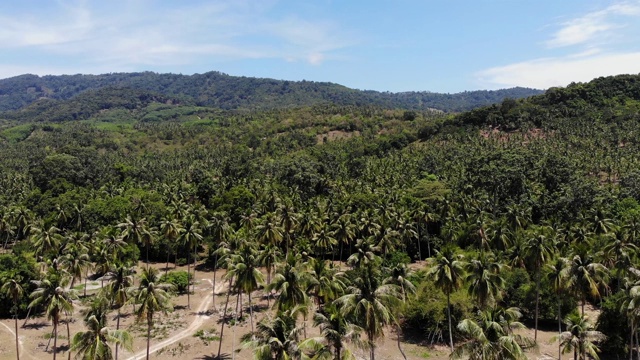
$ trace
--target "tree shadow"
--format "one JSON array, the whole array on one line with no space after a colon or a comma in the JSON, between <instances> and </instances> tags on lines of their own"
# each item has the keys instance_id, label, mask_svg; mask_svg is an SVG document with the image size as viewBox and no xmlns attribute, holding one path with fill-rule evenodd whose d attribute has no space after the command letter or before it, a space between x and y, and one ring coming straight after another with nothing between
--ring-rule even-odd
<instances>
[{"instance_id":1,"label":"tree shadow","mask_svg":"<svg viewBox=\"0 0 640 360\"><path fill-rule=\"evenodd\" d=\"M28 323L25 325L21 326L21 328L26 329L33 329L37 330L50 325L46 322L31 322L33 323Z\"/></svg>"},{"instance_id":2,"label":"tree shadow","mask_svg":"<svg viewBox=\"0 0 640 360\"><path fill-rule=\"evenodd\" d=\"M229 354L223 353L225 354L221 354L219 358L217 355L203 355L202 357L196 358L199 360L226 360L231 359L231 355Z\"/></svg>"}]
</instances>

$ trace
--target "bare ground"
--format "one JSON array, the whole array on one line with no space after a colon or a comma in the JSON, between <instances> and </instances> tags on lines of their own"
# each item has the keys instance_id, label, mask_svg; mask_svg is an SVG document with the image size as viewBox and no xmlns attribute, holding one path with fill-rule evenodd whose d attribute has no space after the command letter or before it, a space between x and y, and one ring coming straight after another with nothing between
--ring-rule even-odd
<instances>
[{"instance_id":1,"label":"bare ground","mask_svg":"<svg viewBox=\"0 0 640 360\"><path fill-rule=\"evenodd\" d=\"M191 310L187 308L187 296L183 295L173 298L174 310L166 315L158 315L152 335L151 346L151 359L187 359L210 360L216 359L219 341L198 338L193 336L199 329L213 337L219 335L221 318L224 306L226 289L222 279L224 271L217 271L215 307L212 292L213 272L197 271L195 290L191 297ZM44 359L52 357L53 339L47 352L45 349L53 326L44 317L30 318L27 326L19 328L21 359ZM236 326L226 326L222 346L222 359L252 360L251 349L243 349L240 344L240 337L250 331L248 299L245 295L242 300L246 319ZM135 338L132 353L121 349L119 358L133 360L144 359L146 355L146 323L137 324L132 313L132 306L128 305L122 310L121 328L129 330ZM401 345L408 359L412 360L425 359L448 360L449 349L445 346L430 347L402 341ZM14 324L12 319L5 319L0 322L0 360L15 359L15 349ZM551 339L556 333L552 331L538 331L539 348L529 353L529 359L557 359L557 343L551 343ZM377 360L393 360L402 358L397 346L395 330L388 328L385 332L385 338L377 344L376 355ZM254 325L269 313L266 299L261 292L256 292L253 297L254 305ZM68 358L68 342L65 323L59 325L58 348L58 359ZM71 336L84 329L79 311L83 305L78 302L70 326ZM236 300L235 295L231 295L228 313L234 316ZM307 321L307 337L318 336L318 331L310 326L311 321ZM369 353L365 350L353 349L359 359L367 359ZM593 320L598 315L594 310L589 309ZM153 264L154 267L164 270L164 264ZM533 330L524 330L528 336L533 337ZM110 326L115 328L115 318L111 318ZM571 355L565 355L562 359L569 359ZM186 267L178 267L178 270L186 270ZM21 319L19 326L25 321Z\"/></svg>"}]
</instances>

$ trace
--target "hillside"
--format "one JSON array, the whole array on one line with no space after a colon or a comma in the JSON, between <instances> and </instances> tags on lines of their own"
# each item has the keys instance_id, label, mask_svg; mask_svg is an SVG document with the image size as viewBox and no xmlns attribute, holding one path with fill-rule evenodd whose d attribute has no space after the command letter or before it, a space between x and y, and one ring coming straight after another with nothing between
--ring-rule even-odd
<instances>
[{"instance_id":1,"label":"hillside","mask_svg":"<svg viewBox=\"0 0 640 360\"><path fill-rule=\"evenodd\" d=\"M320 332L315 320L332 313L343 330L371 325L349 305L359 295L380 296L379 305L389 310L387 320L398 319L400 328L378 327L375 342L394 345L369 351L390 351L388 358L401 358L395 347L398 332L409 358L449 358L449 315L453 343L462 353L478 341L462 324L490 325L489 351L500 350L505 343L529 357L556 356L557 343L548 344L561 321L605 334L594 338L601 359L625 358L638 350L628 349L628 335L637 330L638 309L628 307L640 289L640 75L620 75L572 85L522 99L511 99L462 113L324 103L284 108L229 110L205 106L189 95L110 85L81 92L66 99L42 99L0 117L0 267L0 282L18 278L28 295L46 280L62 289L73 279L80 290L88 274L98 288L105 273L137 267L134 283L139 284L147 261L164 270L183 289L170 294L178 313L197 319L206 344L220 338L224 357L236 350L249 357L255 348L248 331L279 321L293 334L287 341L303 341L307 334L293 328L307 326L309 337ZM162 323L172 323L174 333L188 328L169 315L155 314L155 323L135 324L128 302L121 328L132 332L141 351L148 325L153 327L151 344L162 344ZM19 298L16 308L7 292L0 294L0 316L25 315L30 298ZM215 285L208 280L218 268L218 286L233 286L232 291L220 290L215 309L201 312L196 298L206 307ZM215 351L189 334L189 358L216 357ZM442 285L432 271L448 264L456 268L456 286ZM22 330L43 338L52 331L43 315L44 307L35 308L41 327ZM188 277L184 270L197 272L194 297L187 295ZM309 306L307 321L293 313L302 303ZM81 312L75 311L72 332L81 331ZM537 329L540 354L530 347ZM264 296L267 279L272 280L272 297ZM314 349L333 352L323 339ZM355 343L345 339L345 349L357 349ZM96 292L85 300L110 295ZM117 314L109 307L109 322ZM229 312L223 309L230 293ZM44 356L43 348L29 347ZM527 329L511 331L513 324ZM84 258L84 266L72 260Z\"/></svg>"},{"instance_id":2,"label":"hillside","mask_svg":"<svg viewBox=\"0 0 640 360\"><path fill-rule=\"evenodd\" d=\"M489 91L471 91L454 94L445 94L426 92L410 92L396 93L354 90L337 84L320 82L300 81L293 81L231 76L217 72L191 75L144 73L117 73L98 75L74 75L48 76L24 75L0 80L0 111L15 110L25 107L40 99L65 100L70 99L88 90L97 90L106 87L119 87L147 91L169 97L179 97L200 106L208 106L223 109L268 109L328 104L358 106L374 106L415 110L425 110L431 108L447 112L458 112L498 102L505 98L520 98L542 93L540 90L517 88Z\"/></svg>"}]
</instances>

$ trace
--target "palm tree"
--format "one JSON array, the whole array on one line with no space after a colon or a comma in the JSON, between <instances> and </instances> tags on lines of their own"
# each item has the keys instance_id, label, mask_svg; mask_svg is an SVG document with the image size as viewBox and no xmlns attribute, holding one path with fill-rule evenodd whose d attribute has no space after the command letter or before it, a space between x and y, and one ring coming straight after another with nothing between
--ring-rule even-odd
<instances>
[{"instance_id":1,"label":"palm tree","mask_svg":"<svg viewBox=\"0 0 640 360\"><path fill-rule=\"evenodd\" d=\"M300 261L300 256L289 254L283 264L276 269L276 273L271 283L268 287L269 291L273 290L280 294L273 306L280 311L285 311L299 305L305 305L308 301L308 297L305 291L308 280L307 277L308 273L302 268Z\"/></svg>"},{"instance_id":2,"label":"palm tree","mask_svg":"<svg viewBox=\"0 0 640 360\"><path fill-rule=\"evenodd\" d=\"M353 320L356 324L362 327L367 335L367 342L370 353L370 360L375 360L375 348L376 340L384 335L383 328L395 321L392 309L399 305L399 286L391 284L381 284L371 266L366 266L360 276L356 278L353 284L347 288L346 294L336 300L335 303L340 309L341 313L346 317Z\"/></svg>"},{"instance_id":3,"label":"palm tree","mask_svg":"<svg viewBox=\"0 0 640 360\"><path fill-rule=\"evenodd\" d=\"M449 336L451 351L454 351L453 345L450 297L451 293L457 290L461 287L463 281L465 264L463 262L463 256L456 253L455 248L448 246L439 251L436 250L436 257L431 268L427 275L432 278L436 286L442 290L447 296L447 313L449 329Z\"/></svg>"},{"instance_id":4,"label":"palm tree","mask_svg":"<svg viewBox=\"0 0 640 360\"><path fill-rule=\"evenodd\" d=\"M341 295L346 287L346 280L343 273L332 266L328 266L329 262L321 259L311 258L310 263L307 289L307 293L313 295L316 300L316 305L320 306L331 302Z\"/></svg>"},{"instance_id":5,"label":"palm tree","mask_svg":"<svg viewBox=\"0 0 640 360\"><path fill-rule=\"evenodd\" d=\"M24 295L24 291L20 283L22 277L18 276L14 276L9 279L4 279L2 287L0 288L0 292L11 298L13 301L12 311L14 314L15 326L15 330L16 352L17 360L20 358L19 348L18 325L18 312L19 300Z\"/></svg>"},{"instance_id":6,"label":"palm tree","mask_svg":"<svg viewBox=\"0 0 640 360\"><path fill-rule=\"evenodd\" d=\"M250 314L251 331L254 332L253 319L253 307L251 294L256 290L264 283L264 277L258 268L259 264L256 251L250 244L245 244L238 253L231 256L230 260L229 275L236 277L235 285L238 290L239 295L243 292L248 293Z\"/></svg>"},{"instance_id":7,"label":"palm tree","mask_svg":"<svg viewBox=\"0 0 640 360\"><path fill-rule=\"evenodd\" d=\"M91 266L91 262L88 254L86 248L79 246L74 245L65 249L65 253L61 261L61 265L64 270L71 276L71 281L70 286L72 289L76 280L81 280L83 272L87 268Z\"/></svg>"},{"instance_id":8,"label":"palm tree","mask_svg":"<svg viewBox=\"0 0 640 360\"><path fill-rule=\"evenodd\" d=\"M54 226L52 226L47 229L40 227L35 227L32 232L32 244L35 251L35 257L43 257L49 252L58 248L62 240L62 236L60 234L60 229Z\"/></svg>"},{"instance_id":9,"label":"palm tree","mask_svg":"<svg viewBox=\"0 0 640 360\"><path fill-rule=\"evenodd\" d=\"M66 283L58 274L50 273L48 277L39 281L33 281L37 288L29 295L33 299L29 306L31 308L41 305L45 306L45 312L47 319L51 320L53 324L54 342L53 358L56 359L57 349L57 332L58 326L63 314L71 314L74 308L72 300L76 298L74 290L65 290ZM70 334L68 320L67 323L67 330L69 336Z\"/></svg>"},{"instance_id":10,"label":"palm tree","mask_svg":"<svg viewBox=\"0 0 640 360\"><path fill-rule=\"evenodd\" d=\"M333 247L337 244L337 240L334 237L332 232L328 226L323 226L319 232L315 233L312 239L312 242L314 245L316 257L317 256L323 257L328 251L333 251Z\"/></svg>"},{"instance_id":11,"label":"palm tree","mask_svg":"<svg viewBox=\"0 0 640 360\"><path fill-rule=\"evenodd\" d=\"M480 308L485 308L494 305L498 296L505 285L504 279L500 275L503 265L493 261L492 255L483 254L477 259L473 259L464 265L467 273L466 281L469 285L468 291L470 295L476 299Z\"/></svg>"},{"instance_id":12,"label":"palm tree","mask_svg":"<svg viewBox=\"0 0 640 360\"><path fill-rule=\"evenodd\" d=\"M149 248L153 241L153 235L145 218L138 219L128 214L124 222L118 224L117 227L121 229L121 236L124 241L135 244L142 243L146 249L146 258L147 268L149 265Z\"/></svg>"},{"instance_id":13,"label":"palm tree","mask_svg":"<svg viewBox=\"0 0 640 360\"><path fill-rule=\"evenodd\" d=\"M103 288L106 294L106 298L110 301L110 306L115 306L117 310L116 323L116 329L118 332L120 328L121 308L128 302L131 288L134 284L133 269L126 265L119 265L105 276L110 277L110 281L106 288ZM115 343L115 359L118 359L119 344Z\"/></svg>"},{"instance_id":14,"label":"palm tree","mask_svg":"<svg viewBox=\"0 0 640 360\"><path fill-rule=\"evenodd\" d=\"M192 214L184 221L184 231L180 237L181 241L187 249L187 261L188 269L187 273L191 276L190 269L190 256L192 251L197 252L197 250L194 251L201 242L203 238L201 233L200 224ZM187 292L188 298L188 307L190 310L190 294L191 290L189 288ZM193 283L195 283L195 265L194 267Z\"/></svg>"},{"instance_id":15,"label":"palm tree","mask_svg":"<svg viewBox=\"0 0 640 360\"><path fill-rule=\"evenodd\" d=\"M266 317L258 323L256 331L244 335L242 338L243 347L252 349L255 360L298 360L302 358L302 353L299 340L302 329L296 326L295 316L290 313L296 310L294 309L283 312L279 312L275 318Z\"/></svg>"},{"instance_id":16,"label":"palm tree","mask_svg":"<svg viewBox=\"0 0 640 360\"><path fill-rule=\"evenodd\" d=\"M469 360L483 360L487 359L498 360L523 360L527 359L524 353L525 349L534 346L535 342L521 335L512 333L514 329L523 329L524 325L516 320L522 316L517 308L511 308L506 310L496 309L485 311L478 311L478 320L470 319L465 319L460 322L457 327L461 332L469 337L468 341L458 346L450 356L451 359L459 359L466 355Z\"/></svg>"},{"instance_id":17,"label":"palm tree","mask_svg":"<svg viewBox=\"0 0 640 360\"><path fill-rule=\"evenodd\" d=\"M569 288L582 300L581 312L583 316L587 296L600 297L600 292L599 287L604 284L607 276L607 270L605 266L599 263L593 261L593 256L586 253L586 249L578 249L578 253L574 255L570 262L570 266L568 270L568 279L567 283Z\"/></svg>"},{"instance_id":18,"label":"palm tree","mask_svg":"<svg viewBox=\"0 0 640 360\"><path fill-rule=\"evenodd\" d=\"M140 304L136 314L138 321L146 319L147 323L147 351L146 358L149 359L149 355L151 331L154 325L153 318L155 313L159 311L165 313L171 309L170 296L168 291L172 290L173 286L169 284L159 283L158 270L154 268L147 268L142 271L139 285L134 296L135 303Z\"/></svg>"},{"instance_id":19,"label":"palm tree","mask_svg":"<svg viewBox=\"0 0 640 360\"><path fill-rule=\"evenodd\" d=\"M549 265L548 267L550 271L547 276L551 283L558 299L558 334L562 334L562 316L561 312L562 300L562 294L566 291L568 278L569 265L569 261L565 258L558 258L554 263ZM561 359L561 347L559 344L559 359Z\"/></svg>"},{"instance_id":20,"label":"palm tree","mask_svg":"<svg viewBox=\"0 0 640 360\"><path fill-rule=\"evenodd\" d=\"M360 336L363 330L362 328L349 322L337 307L332 304L328 304L319 311L314 314L314 326L320 328L320 338L316 341L326 343L329 351L333 353L335 360L355 360L355 356L345 347L345 342L350 342L360 345ZM319 353L322 351L316 351Z\"/></svg>"},{"instance_id":21,"label":"palm tree","mask_svg":"<svg viewBox=\"0 0 640 360\"><path fill-rule=\"evenodd\" d=\"M583 315L571 314L565 320L567 327L566 331L555 337L555 340L559 340L562 348L562 353L567 353L574 352L574 359L579 360L588 360L587 355L592 359L599 360L597 353L599 349L593 342L603 341L606 337L601 332L593 330L594 326L588 321L588 317Z\"/></svg>"},{"instance_id":22,"label":"palm tree","mask_svg":"<svg viewBox=\"0 0 640 360\"><path fill-rule=\"evenodd\" d=\"M391 269L391 274L382 282L385 284L392 284L398 286L400 289L400 294L402 298L401 306L396 308L397 315L395 320L399 319L403 309L406 304L406 299L408 294L415 294L416 290L415 286L407 279L413 274L406 264L399 264ZM401 335L401 328L398 321L396 321L397 339L397 346L403 357L406 360L406 357L401 347L400 337Z\"/></svg>"},{"instance_id":23,"label":"palm tree","mask_svg":"<svg viewBox=\"0 0 640 360\"><path fill-rule=\"evenodd\" d=\"M536 283L536 291L535 314L534 341L537 341L538 322L539 312L539 302L540 280L542 267L551 257L554 252L554 247L551 229L547 227L537 227L530 230L529 237L524 248L527 261L530 266L535 273Z\"/></svg>"},{"instance_id":24,"label":"palm tree","mask_svg":"<svg viewBox=\"0 0 640 360\"><path fill-rule=\"evenodd\" d=\"M91 308L87 313L84 322L87 330L76 333L73 338L71 344L71 350L78 352L77 357L81 357L86 360L113 360L113 355L109 343L115 344L116 348L121 345L126 349L131 351L133 338L128 332L120 330L113 330L107 327L108 306L104 300L99 299L91 304Z\"/></svg>"},{"instance_id":25,"label":"palm tree","mask_svg":"<svg viewBox=\"0 0 640 360\"><path fill-rule=\"evenodd\" d=\"M168 270L169 259L172 252L176 252L176 246L175 241L180 237L184 230L181 223L175 218L170 219L164 219L160 224L160 231L167 241L166 247L167 253L167 258L165 270L165 275L167 274Z\"/></svg>"},{"instance_id":26,"label":"palm tree","mask_svg":"<svg viewBox=\"0 0 640 360\"><path fill-rule=\"evenodd\" d=\"M356 251L347 259L347 263L354 268L359 268L363 266L367 266L378 257L374 254L377 249L373 244L373 237L368 239L358 239L356 243Z\"/></svg>"}]
</instances>

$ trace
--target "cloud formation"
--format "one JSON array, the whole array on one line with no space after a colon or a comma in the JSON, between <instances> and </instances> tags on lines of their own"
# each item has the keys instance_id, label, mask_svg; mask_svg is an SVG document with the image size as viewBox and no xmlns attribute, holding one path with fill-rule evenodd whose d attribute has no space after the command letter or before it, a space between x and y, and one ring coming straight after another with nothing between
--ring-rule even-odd
<instances>
[{"instance_id":1,"label":"cloud formation","mask_svg":"<svg viewBox=\"0 0 640 360\"><path fill-rule=\"evenodd\" d=\"M640 49L630 49L626 46L628 41L637 37L634 27L640 19L640 0L635 0L616 3L600 10L587 13L560 24L558 29L544 43L547 51L556 53L549 56L491 68L479 72L475 75L480 81L493 87L522 86L546 89L553 86L565 86L572 82L585 82L597 77L627 73L640 74ZM557 54L562 49L563 54Z\"/></svg>"},{"instance_id":2,"label":"cloud formation","mask_svg":"<svg viewBox=\"0 0 640 360\"><path fill-rule=\"evenodd\" d=\"M45 54L51 61L45 73L58 73L65 70L64 57L73 56L83 62L83 73L89 69L111 69L108 71L126 71L135 67L175 66L245 59L281 59L318 65L333 58L333 53L353 44L348 32L336 23L320 19L305 19L288 14L269 14L277 2L268 0L262 1L239 0L235 1L190 3L174 2L171 8L161 7L151 0L117 0L106 2L64 1L60 0L45 11L33 11L27 9L9 16L0 16L0 51ZM0 62L0 77L23 67Z\"/></svg>"}]
</instances>

